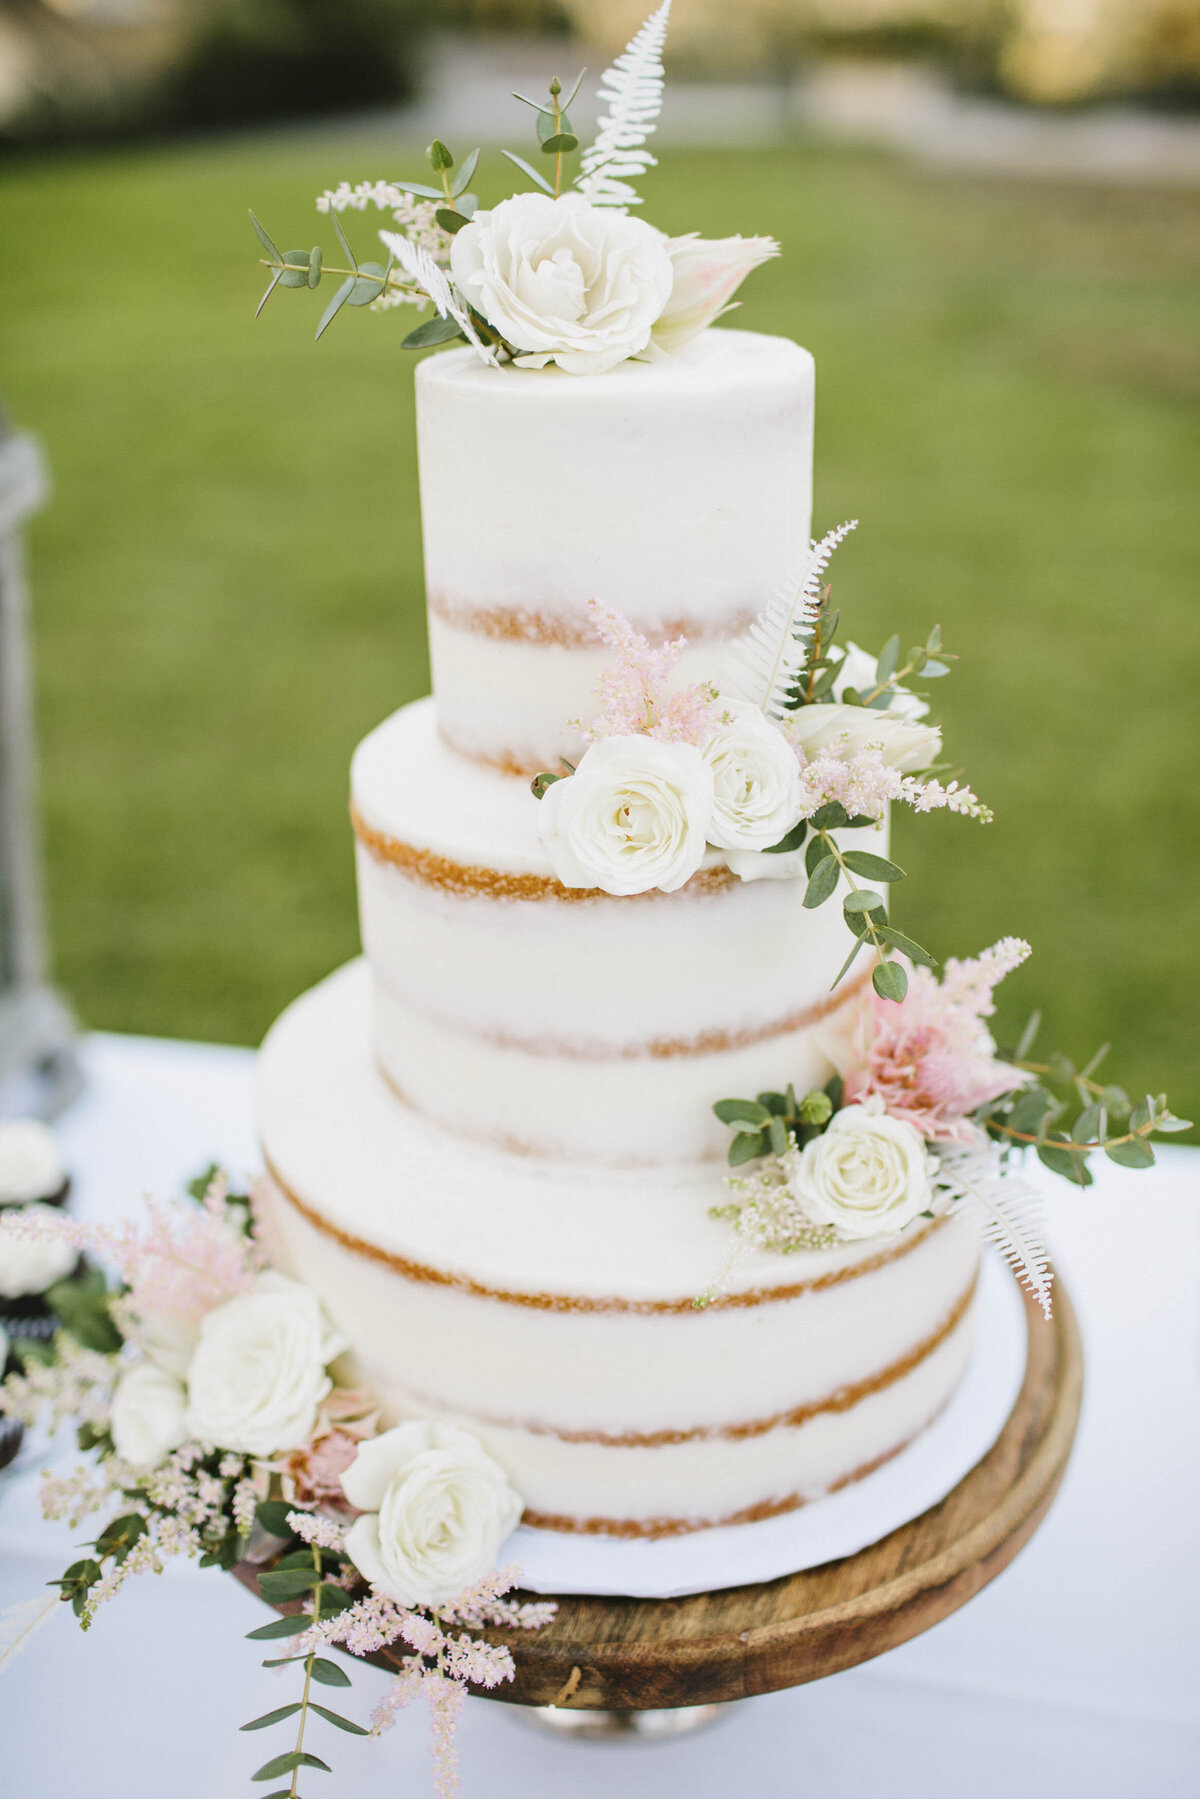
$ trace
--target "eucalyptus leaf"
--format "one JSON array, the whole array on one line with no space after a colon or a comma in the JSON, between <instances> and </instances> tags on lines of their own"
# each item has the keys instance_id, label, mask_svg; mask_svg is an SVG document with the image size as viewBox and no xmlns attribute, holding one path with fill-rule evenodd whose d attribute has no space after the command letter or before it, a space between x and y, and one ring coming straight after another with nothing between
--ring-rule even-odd
<instances>
[{"instance_id":1,"label":"eucalyptus leaf","mask_svg":"<svg viewBox=\"0 0 1200 1799\"><path fill-rule=\"evenodd\" d=\"M295 1505L282 1500L265 1500L258 1504L255 1515L257 1523L269 1534L283 1540L289 1538L294 1534L287 1520L289 1514L300 1509Z\"/></svg>"},{"instance_id":2,"label":"eucalyptus leaf","mask_svg":"<svg viewBox=\"0 0 1200 1799\"><path fill-rule=\"evenodd\" d=\"M292 1702L262 1716L239 1727L242 1732L252 1731L271 1726L299 1712L302 1708L300 1702Z\"/></svg>"},{"instance_id":3,"label":"eucalyptus leaf","mask_svg":"<svg viewBox=\"0 0 1200 1799\"><path fill-rule=\"evenodd\" d=\"M415 182L397 181L394 185L402 191L409 193L416 197L441 201L445 199L444 190Z\"/></svg>"},{"instance_id":4,"label":"eucalyptus leaf","mask_svg":"<svg viewBox=\"0 0 1200 1799\"><path fill-rule=\"evenodd\" d=\"M282 272L281 270L273 276L256 309L255 318L259 317L271 295L280 283Z\"/></svg>"},{"instance_id":5,"label":"eucalyptus leaf","mask_svg":"<svg viewBox=\"0 0 1200 1799\"><path fill-rule=\"evenodd\" d=\"M951 671L949 666L944 662L931 658L927 658L920 672L925 679L938 678L948 675Z\"/></svg>"},{"instance_id":6,"label":"eucalyptus leaf","mask_svg":"<svg viewBox=\"0 0 1200 1799\"><path fill-rule=\"evenodd\" d=\"M377 298L383 291L386 280L386 272L383 266L375 262L367 262L359 265L359 278L355 280L345 303L356 307L368 305Z\"/></svg>"},{"instance_id":7,"label":"eucalyptus leaf","mask_svg":"<svg viewBox=\"0 0 1200 1799\"><path fill-rule=\"evenodd\" d=\"M772 1150L778 1156L785 1154L788 1148L790 1140L786 1127L781 1118L773 1115L769 1120L768 1131Z\"/></svg>"},{"instance_id":8,"label":"eucalyptus leaf","mask_svg":"<svg viewBox=\"0 0 1200 1799\"><path fill-rule=\"evenodd\" d=\"M311 1671L312 1679L323 1685L342 1688L352 1686L351 1679L342 1668L332 1661L319 1657L313 1657Z\"/></svg>"},{"instance_id":9,"label":"eucalyptus leaf","mask_svg":"<svg viewBox=\"0 0 1200 1799\"><path fill-rule=\"evenodd\" d=\"M370 1735L369 1731L360 1725L322 1706L314 1701L310 1701L310 1709L327 1721L346 1732L363 1736Z\"/></svg>"},{"instance_id":10,"label":"eucalyptus leaf","mask_svg":"<svg viewBox=\"0 0 1200 1799\"><path fill-rule=\"evenodd\" d=\"M1153 1166L1155 1161L1154 1150L1148 1142L1141 1138L1136 1138L1105 1146L1105 1153L1111 1161L1121 1166L1133 1169L1143 1169Z\"/></svg>"},{"instance_id":11,"label":"eucalyptus leaf","mask_svg":"<svg viewBox=\"0 0 1200 1799\"><path fill-rule=\"evenodd\" d=\"M873 914L884 908L883 896L871 889L854 890L843 899L843 909L846 914Z\"/></svg>"},{"instance_id":12,"label":"eucalyptus leaf","mask_svg":"<svg viewBox=\"0 0 1200 1799\"><path fill-rule=\"evenodd\" d=\"M770 1114L766 1107L754 1100L727 1099L716 1102L713 1106L713 1111L720 1121L728 1125L745 1124L757 1127L767 1122Z\"/></svg>"},{"instance_id":13,"label":"eucalyptus leaf","mask_svg":"<svg viewBox=\"0 0 1200 1799\"><path fill-rule=\"evenodd\" d=\"M310 1567L308 1570L296 1569L263 1572L259 1577L259 1587L263 1597L274 1603L283 1603L299 1598L321 1584L322 1576Z\"/></svg>"},{"instance_id":14,"label":"eucalyptus leaf","mask_svg":"<svg viewBox=\"0 0 1200 1799\"><path fill-rule=\"evenodd\" d=\"M737 1167L766 1153L766 1146L763 1141L761 1132L751 1133L741 1132L731 1142L728 1153L729 1166Z\"/></svg>"},{"instance_id":15,"label":"eucalyptus leaf","mask_svg":"<svg viewBox=\"0 0 1200 1799\"><path fill-rule=\"evenodd\" d=\"M330 216L333 226L343 252L350 264L351 268L357 270L357 260L347 238L338 215L336 211L331 211Z\"/></svg>"},{"instance_id":16,"label":"eucalyptus leaf","mask_svg":"<svg viewBox=\"0 0 1200 1799\"><path fill-rule=\"evenodd\" d=\"M1031 1015L1023 1031L1015 1052L1015 1059L1019 1061L1024 1060L1031 1050L1041 1023L1041 1011L1035 1010Z\"/></svg>"},{"instance_id":17,"label":"eucalyptus leaf","mask_svg":"<svg viewBox=\"0 0 1200 1799\"><path fill-rule=\"evenodd\" d=\"M1051 1171L1081 1187L1089 1186L1091 1178L1081 1157L1051 1141L1038 1144L1036 1152L1040 1161Z\"/></svg>"},{"instance_id":18,"label":"eucalyptus leaf","mask_svg":"<svg viewBox=\"0 0 1200 1799\"><path fill-rule=\"evenodd\" d=\"M559 154L568 153L578 148L579 139L570 132L562 132L542 139L541 148L544 154Z\"/></svg>"},{"instance_id":19,"label":"eucalyptus leaf","mask_svg":"<svg viewBox=\"0 0 1200 1799\"><path fill-rule=\"evenodd\" d=\"M811 877L819 863L829 854L828 846L820 836L813 836L809 841L805 854L805 863L806 873Z\"/></svg>"},{"instance_id":20,"label":"eucalyptus leaf","mask_svg":"<svg viewBox=\"0 0 1200 1799\"><path fill-rule=\"evenodd\" d=\"M516 166L544 192L553 197L554 193L553 185L539 172L515 153L505 150L502 154Z\"/></svg>"},{"instance_id":21,"label":"eucalyptus leaf","mask_svg":"<svg viewBox=\"0 0 1200 1799\"><path fill-rule=\"evenodd\" d=\"M901 640L898 634L894 634L885 644L879 655L876 672L876 684L885 685L890 682L899 664Z\"/></svg>"},{"instance_id":22,"label":"eucalyptus leaf","mask_svg":"<svg viewBox=\"0 0 1200 1799\"><path fill-rule=\"evenodd\" d=\"M808 909L815 909L831 897L837 885L840 873L836 857L827 853L818 863L810 877L803 901L803 906Z\"/></svg>"},{"instance_id":23,"label":"eucalyptus leaf","mask_svg":"<svg viewBox=\"0 0 1200 1799\"><path fill-rule=\"evenodd\" d=\"M763 853L772 854L786 853L799 849L805 838L807 831L807 821L803 819L779 841L766 849Z\"/></svg>"},{"instance_id":24,"label":"eucalyptus leaf","mask_svg":"<svg viewBox=\"0 0 1200 1799\"><path fill-rule=\"evenodd\" d=\"M1009 1128L1023 1134L1036 1135L1047 1114L1052 1110L1054 1102L1050 1095L1040 1089L1034 1088L1024 1093L1015 1101L1005 1121Z\"/></svg>"},{"instance_id":25,"label":"eucalyptus leaf","mask_svg":"<svg viewBox=\"0 0 1200 1799\"><path fill-rule=\"evenodd\" d=\"M306 1613L294 1616L280 1617L247 1633L248 1640L265 1641L283 1638L297 1635L311 1627L313 1621Z\"/></svg>"},{"instance_id":26,"label":"eucalyptus leaf","mask_svg":"<svg viewBox=\"0 0 1200 1799\"><path fill-rule=\"evenodd\" d=\"M253 227L261 243L274 262L283 262L283 257L251 209L249 215Z\"/></svg>"},{"instance_id":27,"label":"eucalyptus leaf","mask_svg":"<svg viewBox=\"0 0 1200 1799\"><path fill-rule=\"evenodd\" d=\"M310 251L302 248L284 252L283 260L284 266L280 273L279 279L282 286L290 288L298 288L308 285L310 258Z\"/></svg>"},{"instance_id":28,"label":"eucalyptus leaf","mask_svg":"<svg viewBox=\"0 0 1200 1799\"><path fill-rule=\"evenodd\" d=\"M313 290L319 285L322 271L322 252L318 244L310 252L310 259L307 285Z\"/></svg>"},{"instance_id":29,"label":"eucalyptus leaf","mask_svg":"<svg viewBox=\"0 0 1200 1799\"><path fill-rule=\"evenodd\" d=\"M401 342L401 348L415 350L447 342L462 336L461 328L453 318L443 318L438 316L425 321L408 334Z\"/></svg>"},{"instance_id":30,"label":"eucalyptus leaf","mask_svg":"<svg viewBox=\"0 0 1200 1799\"><path fill-rule=\"evenodd\" d=\"M933 969L938 966L936 959L912 939L889 924L880 927L879 934L888 945L906 956L915 964Z\"/></svg>"},{"instance_id":31,"label":"eucalyptus leaf","mask_svg":"<svg viewBox=\"0 0 1200 1799\"><path fill-rule=\"evenodd\" d=\"M443 206L437 209L435 215L436 221L441 228L452 236L467 225L469 221L465 215L452 208Z\"/></svg>"},{"instance_id":32,"label":"eucalyptus leaf","mask_svg":"<svg viewBox=\"0 0 1200 1799\"><path fill-rule=\"evenodd\" d=\"M253 1781L271 1779L291 1772L302 1767L311 1767L327 1772L332 1772L327 1764L319 1758L307 1752L294 1750L276 1757L264 1765L251 1777Z\"/></svg>"},{"instance_id":33,"label":"eucalyptus leaf","mask_svg":"<svg viewBox=\"0 0 1200 1799\"><path fill-rule=\"evenodd\" d=\"M1104 1109L1100 1104L1092 1104L1081 1111L1071 1126L1071 1138L1077 1142L1097 1142L1101 1134Z\"/></svg>"},{"instance_id":34,"label":"eucalyptus leaf","mask_svg":"<svg viewBox=\"0 0 1200 1799\"><path fill-rule=\"evenodd\" d=\"M882 857L866 852L854 850L844 851L843 859L847 867L853 872L868 878L890 883L904 878L904 871L896 865Z\"/></svg>"},{"instance_id":35,"label":"eucalyptus leaf","mask_svg":"<svg viewBox=\"0 0 1200 1799\"><path fill-rule=\"evenodd\" d=\"M902 965L894 961L888 960L877 964L872 973L872 985L881 998L898 1003L904 999L908 986L907 974Z\"/></svg>"},{"instance_id":36,"label":"eucalyptus leaf","mask_svg":"<svg viewBox=\"0 0 1200 1799\"><path fill-rule=\"evenodd\" d=\"M451 185L451 196L456 198L466 190L473 176L481 154L479 147L471 151L460 167L457 175Z\"/></svg>"},{"instance_id":37,"label":"eucalyptus leaf","mask_svg":"<svg viewBox=\"0 0 1200 1799\"><path fill-rule=\"evenodd\" d=\"M449 170L454 164L453 156L445 144L435 138L428 147L426 154L431 167L436 171Z\"/></svg>"},{"instance_id":38,"label":"eucalyptus leaf","mask_svg":"<svg viewBox=\"0 0 1200 1799\"><path fill-rule=\"evenodd\" d=\"M844 827L850 822L849 816L841 803L836 801L830 801L819 809L813 816L811 822L816 830L830 830Z\"/></svg>"}]
</instances>

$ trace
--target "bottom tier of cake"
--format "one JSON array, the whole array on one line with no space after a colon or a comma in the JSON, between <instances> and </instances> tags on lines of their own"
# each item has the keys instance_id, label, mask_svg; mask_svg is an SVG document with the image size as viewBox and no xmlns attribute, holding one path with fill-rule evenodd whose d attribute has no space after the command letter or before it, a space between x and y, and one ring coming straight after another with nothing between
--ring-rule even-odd
<instances>
[{"instance_id":1,"label":"bottom tier of cake","mask_svg":"<svg viewBox=\"0 0 1200 1799\"><path fill-rule=\"evenodd\" d=\"M933 1419L958 1385L967 1361L980 1246L977 1231L960 1217L935 1219L888 1240L816 1254L747 1256L712 1303L697 1307L729 1253L729 1227L708 1215L726 1196L719 1167L594 1174L506 1155L463 1142L407 1112L372 1063L369 986L363 964L353 963L296 1002L269 1033L259 1064L259 1128L268 1171L263 1204L279 1261L318 1291L392 1417L448 1416L477 1433L526 1500L526 1522L552 1529L650 1537L773 1515L851 1482L895 1454Z\"/></svg>"}]
</instances>

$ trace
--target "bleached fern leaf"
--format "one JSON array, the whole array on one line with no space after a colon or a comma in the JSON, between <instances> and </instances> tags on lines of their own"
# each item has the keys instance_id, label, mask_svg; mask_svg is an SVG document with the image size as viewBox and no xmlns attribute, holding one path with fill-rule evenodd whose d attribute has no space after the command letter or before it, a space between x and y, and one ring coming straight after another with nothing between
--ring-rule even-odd
<instances>
[{"instance_id":1,"label":"bleached fern leaf","mask_svg":"<svg viewBox=\"0 0 1200 1799\"><path fill-rule=\"evenodd\" d=\"M950 1145L940 1148L938 1184L975 1213L982 1225L986 1238L997 1248L1039 1302L1046 1317L1050 1318L1052 1273L1042 1237L1043 1205L1041 1193L1020 1175L1002 1166L997 1151Z\"/></svg>"},{"instance_id":2,"label":"bleached fern leaf","mask_svg":"<svg viewBox=\"0 0 1200 1799\"><path fill-rule=\"evenodd\" d=\"M30 1600L19 1602L0 1613L0 1673L4 1672L54 1614L61 1602L60 1595L56 1590L48 1599L40 1595Z\"/></svg>"},{"instance_id":3,"label":"bleached fern leaf","mask_svg":"<svg viewBox=\"0 0 1200 1799\"><path fill-rule=\"evenodd\" d=\"M786 715L786 701L803 668L812 627L820 606L822 577L835 548L858 524L851 519L811 544L801 577L782 586L745 635L731 645L721 690L731 698L745 700L759 707L770 720L780 724Z\"/></svg>"},{"instance_id":4,"label":"bleached fern leaf","mask_svg":"<svg viewBox=\"0 0 1200 1799\"><path fill-rule=\"evenodd\" d=\"M404 233L380 230L380 239L395 257L412 281L426 293L441 317L453 319L483 360L493 365L498 362L495 352L480 339L467 311L459 302L445 273L425 248L414 244Z\"/></svg>"},{"instance_id":5,"label":"bleached fern leaf","mask_svg":"<svg viewBox=\"0 0 1200 1799\"><path fill-rule=\"evenodd\" d=\"M667 31L671 0L663 0L602 78L596 97L608 107L598 123L597 137L581 158L581 172L575 185L591 205L616 207L623 211L642 202L631 182L657 163L644 144L654 130L661 109L664 83L662 57Z\"/></svg>"}]
</instances>

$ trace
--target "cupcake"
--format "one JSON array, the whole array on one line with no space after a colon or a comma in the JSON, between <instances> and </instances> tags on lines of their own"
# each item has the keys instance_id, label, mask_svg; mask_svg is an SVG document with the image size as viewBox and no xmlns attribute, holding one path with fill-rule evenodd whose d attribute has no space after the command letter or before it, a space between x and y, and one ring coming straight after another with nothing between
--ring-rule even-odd
<instances>
[{"instance_id":1,"label":"cupcake","mask_svg":"<svg viewBox=\"0 0 1200 1799\"><path fill-rule=\"evenodd\" d=\"M24 1432L22 1423L0 1412L0 1471L13 1461L20 1447ZM10 1356L8 1337L4 1328L0 1325L0 1377L17 1370L17 1360Z\"/></svg>"},{"instance_id":2,"label":"cupcake","mask_svg":"<svg viewBox=\"0 0 1200 1799\"><path fill-rule=\"evenodd\" d=\"M66 1202L70 1184L63 1167L54 1135L46 1125L35 1118L0 1121L0 1207L38 1202L60 1206Z\"/></svg>"},{"instance_id":3,"label":"cupcake","mask_svg":"<svg viewBox=\"0 0 1200 1799\"><path fill-rule=\"evenodd\" d=\"M75 1271L80 1261L78 1250L56 1233L39 1236L17 1234L0 1229L0 1325L10 1338L33 1337L47 1342L59 1326L44 1297L49 1289ZM56 1222L56 1213L49 1204L35 1203L19 1207L24 1216Z\"/></svg>"}]
</instances>

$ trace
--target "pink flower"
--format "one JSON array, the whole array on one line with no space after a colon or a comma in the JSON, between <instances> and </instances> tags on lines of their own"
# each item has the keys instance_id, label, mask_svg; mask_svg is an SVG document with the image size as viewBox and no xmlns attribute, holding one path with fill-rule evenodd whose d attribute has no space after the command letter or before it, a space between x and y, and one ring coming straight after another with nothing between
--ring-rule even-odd
<instances>
[{"instance_id":1,"label":"pink flower","mask_svg":"<svg viewBox=\"0 0 1200 1799\"><path fill-rule=\"evenodd\" d=\"M687 639L679 638L655 648L621 615L593 598L588 607L594 629L602 641L615 652L616 662L600 676L596 686L605 709L584 731L591 740L641 733L669 741L685 741L701 747L711 732L715 689L705 684L689 684L668 695L665 690L670 676L685 648Z\"/></svg>"},{"instance_id":2,"label":"pink flower","mask_svg":"<svg viewBox=\"0 0 1200 1799\"><path fill-rule=\"evenodd\" d=\"M880 999L871 989L848 1012L842 1030L827 1039L827 1050L844 1082L848 1102L877 1096L890 1116L913 1125L927 1141L977 1144L983 1135L969 1115L979 1106L1022 1084L1020 1071L996 1058L994 1041L982 1021L994 1012L992 995L995 984L1029 955L1029 945L1008 937L972 960L948 960L941 984L923 967L911 971L907 996L900 1004Z\"/></svg>"}]
</instances>

